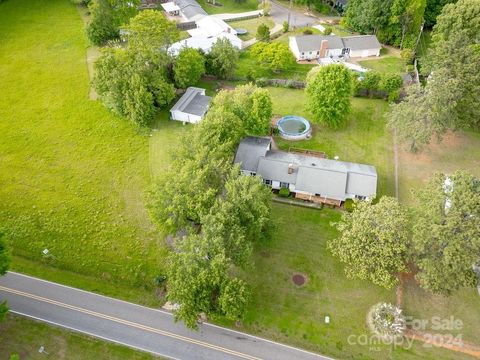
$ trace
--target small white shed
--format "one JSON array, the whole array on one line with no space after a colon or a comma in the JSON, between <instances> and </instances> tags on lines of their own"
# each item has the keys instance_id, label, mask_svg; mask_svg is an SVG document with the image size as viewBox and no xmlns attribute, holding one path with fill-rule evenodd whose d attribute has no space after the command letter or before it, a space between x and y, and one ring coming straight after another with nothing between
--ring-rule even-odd
<instances>
[{"instance_id":1,"label":"small white shed","mask_svg":"<svg viewBox=\"0 0 480 360\"><path fill-rule=\"evenodd\" d=\"M194 87L189 87L183 95L171 109L171 119L184 122L185 123L197 123L202 120L208 110L211 99L211 97L205 95L205 89Z\"/></svg>"}]
</instances>

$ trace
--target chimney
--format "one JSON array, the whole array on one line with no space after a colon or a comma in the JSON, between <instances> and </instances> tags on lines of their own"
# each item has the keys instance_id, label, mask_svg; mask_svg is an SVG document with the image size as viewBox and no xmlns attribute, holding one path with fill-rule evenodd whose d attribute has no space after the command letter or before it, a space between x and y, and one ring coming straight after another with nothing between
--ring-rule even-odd
<instances>
[{"instance_id":1,"label":"chimney","mask_svg":"<svg viewBox=\"0 0 480 360\"><path fill-rule=\"evenodd\" d=\"M319 57L321 58L325 58L328 46L328 40L323 40L321 41L320 52Z\"/></svg>"},{"instance_id":2,"label":"chimney","mask_svg":"<svg viewBox=\"0 0 480 360\"><path fill-rule=\"evenodd\" d=\"M293 168L293 164L290 163L288 166L288 174L292 174L294 169Z\"/></svg>"}]
</instances>

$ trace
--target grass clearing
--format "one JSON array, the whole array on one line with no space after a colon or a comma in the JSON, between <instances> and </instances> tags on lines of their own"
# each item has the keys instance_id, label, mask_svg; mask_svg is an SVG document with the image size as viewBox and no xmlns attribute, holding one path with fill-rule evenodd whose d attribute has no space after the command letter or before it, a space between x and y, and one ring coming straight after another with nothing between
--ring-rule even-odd
<instances>
[{"instance_id":1,"label":"grass clearing","mask_svg":"<svg viewBox=\"0 0 480 360\"><path fill-rule=\"evenodd\" d=\"M391 135L386 132L384 114L388 107L386 101L360 98L352 98L352 111L347 120L344 127L339 129L332 129L317 125L313 125L313 135L311 139L293 142L282 139L278 137L275 139L280 148L287 150L290 146L326 152L329 157L339 156L341 160L368 164L376 166L379 178L378 189L378 195L394 195L393 158L393 147ZM303 90L297 90L281 88L269 88L272 97L274 113L282 116L289 115L299 115L311 120L312 116L305 108L306 99Z\"/></svg>"},{"instance_id":2,"label":"grass clearing","mask_svg":"<svg viewBox=\"0 0 480 360\"><path fill-rule=\"evenodd\" d=\"M270 30L274 27L275 23L271 18L267 17L259 17L257 18L238 21L230 22L229 25L236 29L240 28L245 29L248 31L245 35L239 35L239 39L240 38L245 41L256 37L257 28L261 25L264 24L268 26Z\"/></svg>"},{"instance_id":3,"label":"grass clearing","mask_svg":"<svg viewBox=\"0 0 480 360\"><path fill-rule=\"evenodd\" d=\"M66 1L53 0L46 3L26 0L4 2L0 6L0 30L4 39L0 52L0 76L2 83L0 90L0 131L2 138L0 145L1 160L0 185L0 222L7 232L15 256L105 280L149 287L154 276L163 272L163 259L166 251L161 238L149 219L143 201L144 191L150 182L148 137L139 133L135 126L113 115L101 103L88 100L89 83L86 59L87 41L84 34L83 23L74 5ZM51 254L46 257L41 254L46 247Z\"/></svg>"},{"instance_id":4,"label":"grass clearing","mask_svg":"<svg viewBox=\"0 0 480 360\"><path fill-rule=\"evenodd\" d=\"M203 9L209 14L235 13L247 12L250 11L257 10L259 4L257 0L246 0L242 1L230 0L221 0L219 1L215 0L216 5L213 5L212 2L207 2L207 0L198 0L198 2Z\"/></svg>"},{"instance_id":5,"label":"grass clearing","mask_svg":"<svg viewBox=\"0 0 480 360\"><path fill-rule=\"evenodd\" d=\"M0 324L1 341L0 342L0 359L8 359L11 353L15 353L19 354L21 359L27 359L31 360L42 359L74 360L91 359L116 360L127 359L137 360L161 359L147 353L137 351L127 347L108 342L61 328L52 326L25 318L13 315L7 317L6 321ZM48 354L39 353L40 346L44 346L45 350Z\"/></svg>"},{"instance_id":6,"label":"grass clearing","mask_svg":"<svg viewBox=\"0 0 480 360\"><path fill-rule=\"evenodd\" d=\"M377 59L366 60L358 61L360 65L366 68L378 71L382 73L395 73L399 74L405 72L405 61L399 57L391 56L387 56Z\"/></svg>"}]
</instances>

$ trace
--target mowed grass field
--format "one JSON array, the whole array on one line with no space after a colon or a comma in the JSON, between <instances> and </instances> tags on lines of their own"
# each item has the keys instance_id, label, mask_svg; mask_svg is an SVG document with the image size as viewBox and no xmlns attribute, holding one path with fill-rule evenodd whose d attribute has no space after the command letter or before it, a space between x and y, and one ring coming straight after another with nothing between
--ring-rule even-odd
<instances>
[{"instance_id":1,"label":"mowed grass field","mask_svg":"<svg viewBox=\"0 0 480 360\"><path fill-rule=\"evenodd\" d=\"M135 126L113 115L101 103L88 100L89 84L86 60L87 41L84 34L83 24L76 7L66 0L35 1L29 0L4 1L0 5L0 32L3 36L0 51L0 225L5 230L15 258L51 265L110 282L149 287L154 277L163 273L165 248L162 239L150 221L144 205L144 192L150 181L149 160L149 137L139 133ZM44 249L50 250L47 256L42 254Z\"/></svg>"},{"instance_id":2,"label":"mowed grass field","mask_svg":"<svg viewBox=\"0 0 480 360\"><path fill-rule=\"evenodd\" d=\"M35 360L40 359L73 360L98 359L107 360L121 360L125 359L138 360L152 360L161 358L122 346L60 328L17 316L11 315L0 326L1 339L0 344L0 359L9 359L10 355L15 353L19 355L21 359ZM40 346L43 346L48 355L39 351Z\"/></svg>"}]
</instances>

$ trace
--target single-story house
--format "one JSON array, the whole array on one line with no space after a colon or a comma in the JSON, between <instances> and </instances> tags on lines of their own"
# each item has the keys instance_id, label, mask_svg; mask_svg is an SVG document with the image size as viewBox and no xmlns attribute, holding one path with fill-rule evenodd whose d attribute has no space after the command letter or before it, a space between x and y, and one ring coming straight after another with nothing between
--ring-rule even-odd
<instances>
[{"instance_id":1,"label":"single-story house","mask_svg":"<svg viewBox=\"0 0 480 360\"><path fill-rule=\"evenodd\" d=\"M333 58L338 57L361 57L380 56L381 45L375 35L361 35L342 37L335 35L301 35L303 36L289 37L289 46L297 61L304 60L311 60L329 57Z\"/></svg>"},{"instance_id":2,"label":"single-story house","mask_svg":"<svg viewBox=\"0 0 480 360\"><path fill-rule=\"evenodd\" d=\"M187 31L191 37L199 36L203 36L208 37L217 36L222 33L229 33L235 35L237 34L235 30L223 20L217 17L211 16L205 16L195 20L196 28Z\"/></svg>"},{"instance_id":3,"label":"single-story house","mask_svg":"<svg viewBox=\"0 0 480 360\"><path fill-rule=\"evenodd\" d=\"M197 123L202 120L208 110L211 99L211 97L205 95L205 89L194 87L189 87L183 95L171 109L170 111L172 120L183 121L181 122Z\"/></svg>"},{"instance_id":4,"label":"single-story house","mask_svg":"<svg viewBox=\"0 0 480 360\"><path fill-rule=\"evenodd\" d=\"M377 173L374 166L328 159L318 157L307 154L272 150L272 139L268 137L260 137L248 136L242 140L236 152L234 162L240 164L241 172L245 175L261 176L264 183L274 189L288 188L298 198L315 202L322 202L339 205L347 199L365 199L375 197L377 188Z\"/></svg>"},{"instance_id":5,"label":"single-story house","mask_svg":"<svg viewBox=\"0 0 480 360\"><path fill-rule=\"evenodd\" d=\"M209 53L212 47L216 42L220 38L224 38L228 39L233 46L240 50L242 47L242 40L235 35L231 33L221 33L220 35L208 37L206 36L196 36L185 39L175 43L170 46L169 51L171 55L176 56L184 48L193 48L201 50L205 53Z\"/></svg>"}]
</instances>

